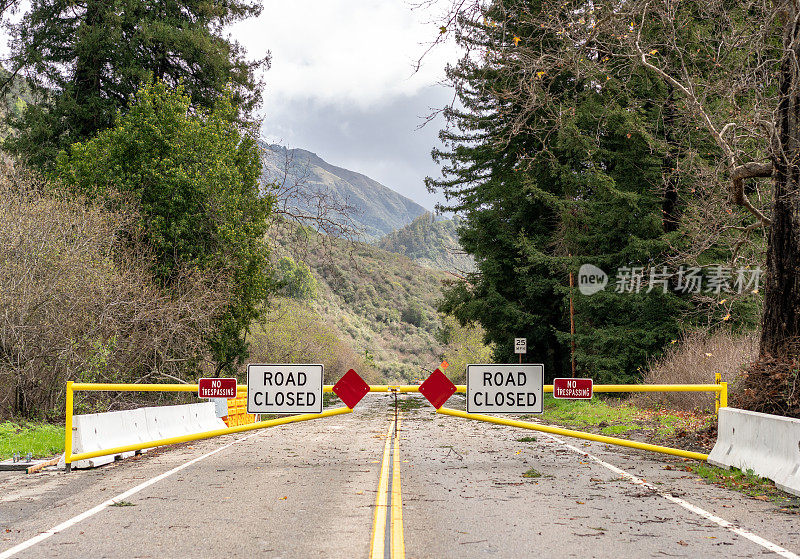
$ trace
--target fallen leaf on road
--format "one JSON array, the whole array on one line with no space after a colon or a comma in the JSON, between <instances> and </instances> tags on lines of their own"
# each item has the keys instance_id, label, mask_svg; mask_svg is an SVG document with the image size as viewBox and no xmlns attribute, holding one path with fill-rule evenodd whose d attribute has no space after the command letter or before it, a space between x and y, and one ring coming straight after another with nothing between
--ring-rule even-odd
<instances>
[{"instance_id":1,"label":"fallen leaf on road","mask_svg":"<svg viewBox=\"0 0 800 559\"><path fill-rule=\"evenodd\" d=\"M287 500L288 498L288 496L284 496L279 499L281 500Z\"/></svg>"},{"instance_id":2,"label":"fallen leaf on road","mask_svg":"<svg viewBox=\"0 0 800 559\"><path fill-rule=\"evenodd\" d=\"M677 543L680 545L684 546L688 546L689 544L686 542L682 540L678 541Z\"/></svg>"}]
</instances>

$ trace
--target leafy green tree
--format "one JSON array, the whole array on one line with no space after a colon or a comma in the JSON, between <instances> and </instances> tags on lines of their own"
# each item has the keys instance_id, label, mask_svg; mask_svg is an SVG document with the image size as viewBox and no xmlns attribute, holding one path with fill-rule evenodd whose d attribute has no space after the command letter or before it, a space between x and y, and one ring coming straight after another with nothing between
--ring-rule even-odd
<instances>
[{"instance_id":1,"label":"leafy green tree","mask_svg":"<svg viewBox=\"0 0 800 559\"><path fill-rule=\"evenodd\" d=\"M464 383L466 374L466 368L468 364L483 363L491 362L492 356L492 348L483 343L484 331L479 325L461 326L453 316L441 316L441 329L437 333L437 340L444 344L441 360L447 361L449 367L444 371L454 383Z\"/></svg>"},{"instance_id":2,"label":"leafy green tree","mask_svg":"<svg viewBox=\"0 0 800 559\"><path fill-rule=\"evenodd\" d=\"M143 84L161 80L173 87L182 82L194 105L209 108L229 84L229 94L238 118L244 119L258 102L260 95L255 74L267 59L250 62L244 59L241 47L222 32L225 25L260 14L260 3L243 0L216 2L137 0L34 0L19 23L12 26L11 72L25 74L39 94L38 103L29 106L22 117L10 121L20 132L6 142L6 148L26 157L33 165L50 170L58 152L73 143L85 140L113 124L116 112L126 107Z\"/></svg>"},{"instance_id":3,"label":"leafy green tree","mask_svg":"<svg viewBox=\"0 0 800 559\"><path fill-rule=\"evenodd\" d=\"M291 257L285 256L277 263L277 286L280 292L287 296L297 300L310 300L315 298L317 293L317 285L309 267L303 262L295 262Z\"/></svg>"},{"instance_id":4,"label":"leafy green tree","mask_svg":"<svg viewBox=\"0 0 800 559\"><path fill-rule=\"evenodd\" d=\"M256 143L250 136L243 134L236 122L237 111L229 95L220 97L211 110L193 107L189 96L180 85L174 92L163 81L141 89L127 114L117 116L114 127L101 132L92 140L74 145L59 154L56 166L58 176L67 187L91 199L100 198L116 204L117 193L137 206L142 217L145 240L156 254L155 275L168 288L186 266L216 271L227 276L230 285L229 304L216 320L208 341L219 371L232 369L247 356L245 337L252 321L258 318L270 285L267 269L267 250L263 240L272 202L258 191L261 166Z\"/></svg>"}]
</instances>

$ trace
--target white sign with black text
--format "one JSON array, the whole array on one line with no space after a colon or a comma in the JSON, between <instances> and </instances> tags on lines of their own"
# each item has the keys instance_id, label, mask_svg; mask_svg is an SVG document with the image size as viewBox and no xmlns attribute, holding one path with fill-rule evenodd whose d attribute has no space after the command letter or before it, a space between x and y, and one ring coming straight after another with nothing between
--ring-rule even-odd
<instances>
[{"instance_id":1,"label":"white sign with black text","mask_svg":"<svg viewBox=\"0 0 800 559\"><path fill-rule=\"evenodd\" d=\"M472 364L467 366L467 393L466 412L471 413L543 413L543 364L514 365L510 364Z\"/></svg>"},{"instance_id":2,"label":"white sign with black text","mask_svg":"<svg viewBox=\"0 0 800 559\"><path fill-rule=\"evenodd\" d=\"M311 413L321 413L323 406L322 392L323 384L323 364L249 364L247 371L247 413L278 414Z\"/></svg>"},{"instance_id":3,"label":"white sign with black text","mask_svg":"<svg viewBox=\"0 0 800 559\"><path fill-rule=\"evenodd\" d=\"M527 344L527 338L515 338L514 345L514 350L515 354L526 354Z\"/></svg>"}]
</instances>

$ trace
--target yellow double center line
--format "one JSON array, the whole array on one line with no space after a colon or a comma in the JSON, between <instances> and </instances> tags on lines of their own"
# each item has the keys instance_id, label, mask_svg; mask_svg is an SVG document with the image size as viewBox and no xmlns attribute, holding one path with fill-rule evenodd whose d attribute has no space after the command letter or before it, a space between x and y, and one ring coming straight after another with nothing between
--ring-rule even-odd
<instances>
[{"instance_id":1,"label":"yellow double center line","mask_svg":"<svg viewBox=\"0 0 800 559\"><path fill-rule=\"evenodd\" d=\"M370 559L383 559L387 557L394 559L404 559L405 555L403 528L401 487L400 474L399 429L399 417L396 422L391 423L387 431L376 499L370 551ZM387 534L386 525L390 524L390 529Z\"/></svg>"}]
</instances>

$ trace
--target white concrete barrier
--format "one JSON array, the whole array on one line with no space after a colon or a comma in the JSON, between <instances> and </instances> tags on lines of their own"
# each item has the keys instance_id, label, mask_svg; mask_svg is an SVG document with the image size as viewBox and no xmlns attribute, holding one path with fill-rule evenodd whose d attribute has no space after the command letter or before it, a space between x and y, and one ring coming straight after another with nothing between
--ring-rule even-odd
<instances>
[{"instance_id":1,"label":"white concrete barrier","mask_svg":"<svg viewBox=\"0 0 800 559\"><path fill-rule=\"evenodd\" d=\"M214 402L205 402L196 404L150 407L131 410L73 416L73 439L72 450L73 454L95 451L133 444L146 443L161 439L183 435L199 433L227 427L224 422L216 416ZM73 468L91 468L112 462L116 459L131 456L135 452L127 452L121 454L102 456L72 463ZM63 455L59 467L64 465Z\"/></svg>"},{"instance_id":2,"label":"white concrete barrier","mask_svg":"<svg viewBox=\"0 0 800 559\"><path fill-rule=\"evenodd\" d=\"M725 468L734 467L744 471L751 470L759 476L773 480L779 488L787 492L800 496L800 420L732 408L719 408L718 439L708 459L708 463Z\"/></svg>"},{"instance_id":3,"label":"white concrete barrier","mask_svg":"<svg viewBox=\"0 0 800 559\"><path fill-rule=\"evenodd\" d=\"M192 404L190 405L162 406L158 407L144 408L147 428L151 440L155 440L198 432L195 425L190 424L190 417L188 407L192 405L204 405L202 404Z\"/></svg>"},{"instance_id":4,"label":"white concrete barrier","mask_svg":"<svg viewBox=\"0 0 800 559\"><path fill-rule=\"evenodd\" d=\"M113 444L118 438L115 432L124 433L121 415L126 412L110 412L106 414L95 414L73 415L72 453L78 453L95 451L103 448L111 448L119 445ZM91 459L74 462L73 466L79 468L89 468L103 465L116 460L114 455L96 457ZM108 439L109 443L102 447L100 442Z\"/></svg>"},{"instance_id":5,"label":"white concrete barrier","mask_svg":"<svg viewBox=\"0 0 800 559\"><path fill-rule=\"evenodd\" d=\"M216 403L210 402L214 405L208 406L193 406L189 411L190 418L193 424L197 425L202 430L199 432L212 430L226 427L225 423L217 415Z\"/></svg>"}]
</instances>

